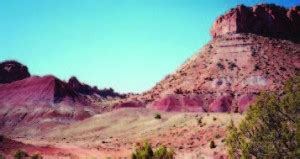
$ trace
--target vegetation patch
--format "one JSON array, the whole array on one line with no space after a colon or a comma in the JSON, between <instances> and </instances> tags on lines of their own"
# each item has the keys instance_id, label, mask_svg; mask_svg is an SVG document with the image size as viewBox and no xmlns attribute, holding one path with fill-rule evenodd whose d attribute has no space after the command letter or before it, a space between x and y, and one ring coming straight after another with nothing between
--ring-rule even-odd
<instances>
[{"instance_id":1,"label":"vegetation patch","mask_svg":"<svg viewBox=\"0 0 300 159\"><path fill-rule=\"evenodd\" d=\"M213 117L213 121L216 121L218 119L215 117Z\"/></svg>"},{"instance_id":2,"label":"vegetation patch","mask_svg":"<svg viewBox=\"0 0 300 159\"><path fill-rule=\"evenodd\" d=\"M197 124L201 127L205 126L207 124L202 121L203 118L201 117L199 118L197 118Z\"/></svg>"},{"instance_id":3,"label":"vegetation patch","mask_svg":"<svg viewBox=\"0 0 300 159\"><path fill-rule=\"evenodd\" d=\"M147 142L146 142L141 145L140 145L136 148L135 152L132 153L132 159L174 159L175 152L171 149L166 147L167 146L159 146L157 149L153 150L152 145Z\"/></svg>"},{"instance_id":4,"label":"vegetation patch","mask_svg":"<svg viewBox=\"0 0 300 159\"><path fill-rule=\"evenodd\" d=\"M35 155L31 156L31 159L43 159L43 157L39 154L33 154Z\"/></svg>"},{"instance_id":5,"label":"vegetation patch","mask_svg":"<svg viewBox=\"0 0 300 159\"><path fill-rule=\"evenodd\" d=\"M156 113L154 116L155 119L161 119L161 114L160 113Z\"/></svg>"},{"instance_id":6,"label":"vegetation patch","mask_svg":"<svg viewBox=\"0 0 300 159\"><path fill-rule=\"evenodd\" d=\"M296 132L297 132L296 125L296 120L299 115L300 95L300 76L296 76L296 77L288 81L285 85L283 92L279 94L271 93L262 93L257 99L256 103L250 107L244 119L237 128L232 121L228 128L228 133L226 141L230 158L296 158L297 151Z\"/></svg>"},{"instance_id":7,"label":"vegetation patch","mask_svg":"<svg viewBox=\"0 0 300 159\"><path fill-rule=\"evenodd\" d=\"M24 159L28 157L29 157L28 153L22 150L17 150L15 153L14 158L17 159Z\"/></svg>"},{"instance_id":8,"label":"vegetation patch","mask_svg":"<svg viewBox=\"0 0 300 159\"><path fill-rule=\"evenodd\" d=\"M216 145L214 141L212 141L214 140L210 141L210 147L211 149L216 148Z\"/></svg>"}]
</instances>

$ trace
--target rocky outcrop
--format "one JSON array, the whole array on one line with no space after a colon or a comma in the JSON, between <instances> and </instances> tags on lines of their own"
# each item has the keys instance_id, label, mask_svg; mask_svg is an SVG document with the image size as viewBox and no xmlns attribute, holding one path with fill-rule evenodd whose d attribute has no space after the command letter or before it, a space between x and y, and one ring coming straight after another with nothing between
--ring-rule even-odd
<instances>
[{"instance_id":1,"label":"rocky outcrop","mask_svg":"<svg viewBox=\"0 0 300 159\"><path fill-rule=\"evenodd\" d=\"M211 30L211 34L215 39L215 37L230 33L253 33L259 35L271 37L278 38L288 39L296 41L300 41L300 6L296 6L289 9L284 8L273 4L262 4L251 7L240 5L232 9L224 15L220 16L215 22Z\"/></svg>"},{"instance_id":2,"label":"rocky outcrop","mask_svg":"<svg viewBox=\"0 0 300 159\"><path fill-rule=\"evenodd\" d=\"M123 98L126 96L114 91L112 88L106 89L98 89L96 86L92 87L79 81L76 77L75 78L74 76L70 78L68 82L68 85L77 92L84 95L98 95L102 97L103 98L107 98L109 97L116 98L114 97Z\"/></svg>"},{"instance_id":3,"label":"rocky outcrop","mask_svg":"<svg viewBox=\"0 0 300 159\"><path fill-rule=\"evenodd\" d=\"M104 98L110 98L108 97L117 98L125 98L126 96L126 94L121 94L117 92L113 91L115 90L111 88L103 88L105 89L101 89L97 91L97 94Z\"/></svg>"},{"instance_id":4,"label":"rocky outcrop","mask_svg":"<svg viewBox=\"0 0 300 159\"><path fill-rule=\"evenodd\" d=\"M232 101L233 100L231 96L223 96L219 97L212 102L209 106L209 112L229 112L231 111Z\"/></svg>"},{"instance_id":5,"label":"rocky outcrop","mask_svg":"<svg viewBox=\"0 0 300 159\"><path fill-rule=\"evenodd\" d=\"M168 95L164 96L161 98L156 99L149 107L152 108L162 111L169 111L167 112L176 111L183 111L198 112L202 112L206 111L204 107L203 108L204 104L205 101L203 96L195 94L192 94L188 95Z\"/></svg>"},{"instance_id":6,"label":"rocky outcrop","mask_svg":"<svg viewBox=\"0 0 300 159\"><path fill-rule=\"evenodd\" d=\"M73 76L73 77L70 78L68 82L68 85L75 91L79 93L87 95L91 95L95 94L98 90L98 89L94 87L93 89L91 86L90 86L86 84L80 82L77 78Z\"/></svg>"},{"instance_id":7,"label":"rocky outcrop","mask_svg":"<svg viewBox=\"0 0 300 159\"><path fill-rule=\"evenodd\" d=\"M15 106L19 105L23 105L30 104L28 105L42 104L40 105L47 104L53 104L62 103L74 105L85 105L89 103L85 103L84 99L79 95L71 88L64 82L58 79L53 76L48 76L40 77L34 76L25 79L6 84L0 84L0 103L6 105L13 105Z\"/></svg>"},{"instance_id":8,"label":"rocky outcrop","mask_svg":"<svg viewBox=\"0 0 300 159\"><path fill-rule=\"evenodd\" d=\"M0 84L3 83L10 83L15 81L24 79L25 78L30 77L30 73L28 71L27 67L18 62L14 61L7 61L0 63Z\"/></svg>"},{"instance_id":9,"label":"rocky outcrop","mask_svg":"<svg viewBox=\"0 0 300 159\"><path fill-rule=\"evenodd\" d=\"M6 61L1 63L0 64L0 104L14 105L35 104L54 104L63 103L73 105L87 105L95 101L99 101L101 96L103 98L113 97L123 98L126 96L116 92L112 89L106 89L100 90L96 87L92 87L79 81L76 77L71 77L67 83L53 76L43 76L45 77L30 76L27 67L18 62L14 61Z\"/></svg>"}]
</instances>

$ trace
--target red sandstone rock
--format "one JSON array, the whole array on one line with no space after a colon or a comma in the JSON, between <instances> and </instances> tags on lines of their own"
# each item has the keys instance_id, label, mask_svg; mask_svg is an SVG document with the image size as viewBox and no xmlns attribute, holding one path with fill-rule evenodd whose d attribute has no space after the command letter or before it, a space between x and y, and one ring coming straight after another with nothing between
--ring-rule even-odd
<instances>
[{"instance_id":1,"label":"red sandstone rock","mask_svg":"<svg viewBox=\"0 0 300 159\"><path fill-rule=\"evenodd\" d=\"M60 102L71 104L86 104L80 95L79 95L64 82L58 79L53 76L47 76L43 77L32 77L21 80L7 84L0 84L0 104L13 105L36 104L49 104L62 103Z\"/></svg>"},{"instance_id":2,"label":"red sandstone rock","mask_svg":"<svg viewBox=\"0 0 300 159\"><path fill-rule=\"evenodd\" d=\"M248 96L250 94L258 94L262 91L277 91L282 89L284 81L294 76L299 68L299 55L300 45L290 41L269 38L260 36L253 34L246 34L227 34L223 36L215 38L184 64L175 72L169 75L150 90L144 93L140 98L146 101L153 101L152 105L154 109L169 111L188 111L182 101L182 97L176 96L184 96L188 97L194 94L202 95L203 103L202 107L204 111L237 111L241 112L245 111L252 101L252 97ZM233 97L230 108L222 106L223 100L212 104L218 96L229 93ZM199 102L194 99L190 99L187 103ZM237 98L244 95L246 96L241 99ZM211 109L207 109L211 105Z\"/></svg>"},{"instance_id":3,"label":"red sandstone rock","mask_svg":"<svg viewBox=\"0 0 300 159\"><path fill-rule=\"evenodd\" d=\"M133 107L137 108L140 107L144 107L144 105L141 101L137 100L129 100L127 101L123 101L125 102L121 101L123 102L117 104L117 105L114 106L114 108L124 108Z\"/></svg>"},{"instance_id":4,"label":"red sandstone rock","mask_svg":"<svg viewBox=\"0 0 300 159\"><path fill-rule=\"evenodd\" d=\"M255 102L255 95L251 94L245 94L241 96L238 100L238 110L239 112L243 112L247 110L249 106Z\"/></svg>"},{"instance_id":5,"label":"red sandstone rock","mask_svg":"<svg viewBox=\"0 0 300 159\"><path fill-rule=\"evenodd\" d=\"M55 126L67 124L84 119L102 111L100 107L94 108L85 97L76 92L66 83L52 76L39 77L33 76L28 78L10 83L0 84L0 121L1 125L0 130L4 132L9 132L13 131L16 135L19 130L24 131L19 127L28 128L32 128L31 134L36 133L45 129L50 129Z\"/></svg>"},{"instance_id":6,"label":"red sandstone rock","mask_svg":"<svg viewBox=\"0 0 300 159\"><path fill-rule=\"evenodd\" d=\"M222 96L220 97L219 97L212 102L209 106L209 111L212 112L228 112L232 111L229 109L231 109L232 101L233 100L231 96Z\"/></svg>"},{"instance_id":7,"label":"red sandstone rock","mask_svg":"<svg viewBox=\"0 0 300 159\"><path fill-rule=\"evenodd\" d=\"M247 7L243 5L238 6L232 9L224 15L220 16L215 22L211 30L211 34L215 39L215 37L230 33L253 33L259 35L267 36L271 37L289 39L299 41L300 39L300 8L299 6L288 9L278 6L271 4L262 4L251 7Z\"/></svg>"},{"instance_id":8,"label":"red sandstone rock","mask_svg":"<svg viewBox=\"0 0 300 159\"><path fill-rule=\"evenodd\" d=\"M19 80L21 80L25 78L30 77L30 73L28 71L27 67L23 65L18 62L14 61L7 61L0 63L0 84L3 83L8 83L13 82Z\"/></svg>"},{"instance_id":9,"label":"red sandstone rock","mask_svg":"<svg viewBox=\"0 0 300 159\"><path fill-rule=\"evenodd\" d=\"M170 95L166 96L153 102L152 107L158 110L165 111L180 111L181 109L181 104L178 98L175 97L175 95Z\"/></svg>"},{"instance_id":10,"label":"red sandstone rock","mask_svg":"<svg viewBox=\"0 0 300 159\"><path fill-rule=\"evenodd\" d=\"M182 111L199 112L203 112L205 111L203 107L204 104L203 97L199 95L194 95L190 94L192 95L168 95L161 98L159 98L153 102L150 106L152 108L163 111Z\"/></svg>"}]
</instances>

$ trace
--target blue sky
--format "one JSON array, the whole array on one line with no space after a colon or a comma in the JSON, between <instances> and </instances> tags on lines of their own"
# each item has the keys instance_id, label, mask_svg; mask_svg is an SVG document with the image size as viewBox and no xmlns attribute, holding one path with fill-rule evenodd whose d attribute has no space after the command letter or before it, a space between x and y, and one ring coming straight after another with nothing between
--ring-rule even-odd
<instances>
[{"instance_id":1,"label":"blue sky","mask_svg":"<svg viewBox=\"0 0 300 159\"><path fill-rule=\"evenodd\" d=\"M288 7L300 4L300 0L274 0L270 1L246 0L240 1L228 0L111 0L0 0L0 61L14 59L19 61L28 66L31 74L36 75L52 74L66 81L72 75L77 76L83 82L100 87L111 87L120 92L143 92L152 87L168 74L173 72L188 58L210 40L209 30L216 18L229 9L239 4L253 5L259 3L274 3Z\"/></svg>"}]
</instances>

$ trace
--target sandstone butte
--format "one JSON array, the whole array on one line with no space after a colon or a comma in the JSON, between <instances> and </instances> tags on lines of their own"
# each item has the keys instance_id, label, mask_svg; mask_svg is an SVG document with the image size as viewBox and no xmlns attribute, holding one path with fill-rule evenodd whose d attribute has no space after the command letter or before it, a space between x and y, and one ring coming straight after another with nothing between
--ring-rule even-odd
<instances>
[{"instance_id":1,"label":"sandstone butte","mask_svg":"<svg viewBox=\"0 0 300 159\"><path fill-rule=\"evenodd\" d=\"M210 32L213 39L189 59L178 69L173 73L167 76L154 87L140 96L134 96L132 100L137 100L144 101L146 107L167 111L186 111L219 112L241 112L245 111L261 91L277 91L281 89L284 81L295 75L300 70L300 47L299 43L300 37L300 7L298 6L288 9L271 4L262 4L251 7L247 7L243 5L238 6L218 18L213 25Z\"/></svg>"}]
</instances>

